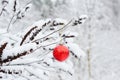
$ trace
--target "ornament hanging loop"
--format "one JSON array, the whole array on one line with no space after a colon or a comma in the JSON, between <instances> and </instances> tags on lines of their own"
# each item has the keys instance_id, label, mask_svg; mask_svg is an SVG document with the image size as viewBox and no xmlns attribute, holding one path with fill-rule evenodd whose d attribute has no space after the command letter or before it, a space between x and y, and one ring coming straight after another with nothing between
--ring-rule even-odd
<instances>
[{"instance_id":1,"label":"ornament hanging loop","mask_svg":"<svg viewBox=\"0 0 120 80\"><path fill-rule=\"evenodd\" d=\"M65 27L66 29L68 25L72 22L74 18L72 19L65 25L60 28L59 31L60 40L59 44L61 44L62 46L63 42L62 39L63 41L62 34L64 29L65 31Z\"/></svg>"},{"instance_id":2,"label":"ornament hanging loop","mask_svg":"<svg viewBox=\"0 0 120 80\"><path fill-rule=\"evenodd\" d=\"M63 29L59 31L60 40L59 44L62 45L63 44L62 39L62 37ZM63 25L62 27L64 27Z\"/></svg>"}]
</instances>

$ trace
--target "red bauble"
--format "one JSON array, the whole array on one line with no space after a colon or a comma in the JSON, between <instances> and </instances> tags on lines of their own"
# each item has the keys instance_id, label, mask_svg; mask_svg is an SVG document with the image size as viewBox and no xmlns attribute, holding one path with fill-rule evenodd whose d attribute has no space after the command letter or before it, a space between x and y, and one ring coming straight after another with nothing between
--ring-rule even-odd
<instances>
[{"instance_id":1,"label":"red bauble","mask_svg":"<svg viewBox=\"0 0 120 80\"><path fill-rule=\"evenodd\" d=\"M61 62L67 59L69 55L69 50L66 46L59 44L61 45L56 46L53 51L53 55L55 59Z\"/></svg>"}]
</instances>

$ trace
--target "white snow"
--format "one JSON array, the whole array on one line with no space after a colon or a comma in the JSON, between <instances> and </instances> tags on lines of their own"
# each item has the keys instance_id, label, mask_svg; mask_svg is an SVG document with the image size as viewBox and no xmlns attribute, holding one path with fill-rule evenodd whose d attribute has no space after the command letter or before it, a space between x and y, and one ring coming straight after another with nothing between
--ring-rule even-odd
<instances>
[{"instance_id":1,"label":"white snow","mask_svg":"<svg viewBox=\"0 0 120 80\"><path fill-rule=\"evenodd\" d=\"M7 46L6 47L3 51L2 58L2 60L7 58L9 56L14 56L31 48L35 49L41 46L43 46L41 48L36 50L30 54L19 58L15 60L3 64L3 66L0 66L0 70L2 69L6 71L18 71L22 70L22 74L8 74L0 72L0 76L4 77L1 79L0 77L0 80L34 80L66 80L119 80L120 78L120 71L119 65L120 57L119 52L120 54L120 40L119 36L120 34L119 30L120 20L120 13L119 9L120 1L118 0L62 0L34 0L29 4L28 4L30 0L17 0L17 4L16 8L17 10L14 14L13 9L13 5L15 0L5 0L9 2L10 3L8 4L3 4L5 5L0 4L0 14L1 12L3 7L6 6L4 11L3 12L0 16L0 47L3 43L8 42ZM76 37L74 38L69 38L65 40L69 43L62 42L65 46L70 47L68 48L76 54L80 59L73 58L71 53L69 57L66 61L62 62L53 59L53 57L52 50L48 49L52 49L59 44L61 39L59 34L60 32L55 33L47 37L47 38L51 38L49 40L43 41L44 39L39 40L39 45L37 45L33 43L31 43L30 38L36 30L41 29L41 26L49 21L51 21L51 23L44 28L34 39L33 41L42 38L47 35L64 26L65 25L57 26L52 26L55 30L51 31L49 25L51 25L55 19L55 23L60 22L67 24L73 17L75 21L79 19L77 18L88 18L87 22L81 21L85 24L81 25L75 26L67 26L66 29L61 30L62 34L70 35L74 35ZM17 19L15 23L14 24L15 16L11 23L9 33L6 33L7 28L12 17L12 16L16 14L20 9L22 13L18 15L20 16L25 15L25 17L20 19ZM22 46L19 46L20 43L25 34L33 27L34 27L37 26L39 27L37 28L31 32L31 33L24 42ZM91 74L91 78L89 77L88 64L88 57L87 50L90 49L90 56ZM28 10L30 11L25 12L25 7L29 7L27 6L32 7ZM68 72L73 73L72 77ZM49 45L49 44L53 43L56 42L56 44ZM10 45L14 43L14 46ZM33 4L33 6L30 5ZM45 47L45 49L42 48Z\"/></svg>"},{"instance_id":2,"label":"white snow","mask_svg":"<svg viewBox=\"0 0 120 80\"><path fill-rule=\"evenodd\" d=\"M73 50L73 54L74 52L76 56L77 54L78 58L83 57L86 55L84 51L80 49L79 45L72 43L71 43L67 44L67 45L72 52Z\"/></svg>"},{"instance_id":3,"label":"white snow","mask_svg":"<svg viewBox=\"0 0 120 80\"><path fill-rule=\"evenodd\" d=\"M9 50L4 50L2 56L2 60L6 59L8 56L17 56L19 54L24 52L25 51L29 51L30 49L34 49L32 50L36 49L36 44L33 43L29 44L31 43L27 44L26 44L22 46L19 46Z\"/></svg>"}]
</instances>

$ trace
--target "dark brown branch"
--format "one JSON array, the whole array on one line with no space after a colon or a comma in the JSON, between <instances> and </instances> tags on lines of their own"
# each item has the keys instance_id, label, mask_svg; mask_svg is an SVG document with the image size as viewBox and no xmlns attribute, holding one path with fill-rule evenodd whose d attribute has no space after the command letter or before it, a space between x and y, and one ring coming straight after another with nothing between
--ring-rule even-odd
<instances>
[{"instance_id":1,"label":"dark brown branch","mask_svg":"<svg viewBox=\"0 0 120 80\"><path fill-rule=\"evenodd\" d=\"M53 26L64 25L64 23L60 22L58 23L54 20L50 26L52 27Z\"/></svg>"},{"instance_id":2,"label":"dark brown branch","mask_svg":"<svg viewBox=\"0 0 120 80\"><path fill-rule=\"evenodd\" d=\"M21 53L17 53L19 54L16 56L8 56L6 59L2 60L2 63L4 63L12 61L22 56L26 56L25 55L30 53L30 51L25 51Z\"/></svg>"},{"instance_id":3,"label":"dark brown branch","mask_svg":"<svg viewBox=\"0 0 120 80\"><path fill-rule=\"evenodd\" d=\"M74 52L70 50L70 52L72 55L73 56L77 59L78 59L78 57Z\"/></svg>"},{"instance_id":4,"label":"dark brown branch","mask_svg":"<svg viewBox=\"0 0 120 80\"><path fill-rule=\"evenodd\" d=\"M9 70L1 69L0 68L0 73L11 74L19 74L23 72L21 71Z\"/></svg>"},{"instance_id":5,"label":"dark brown branch","mask_svg":"<svg viewBox=\"0 0 120 80\"><path fill-rule=\"evenodd\" d=\"M30 0L30 2L26 4L23 8L18 11L17 10L15 17L16 15L16 18L13 22L13 24L18 20L23 18L25 16L25 12L27 12L30 7L28 6L31 2ZM24 13L23 11L24 9Z\"/></svg>"},{"instance_id":6,"label":"dark brown branch","mask_svg":"<svg viewBox=\"0 0 120 80\"><path fill-rule=\"evenodd\" d=\"M77 21L76 19L72 25L73 26L77 26L78 24L82 24L83 22L82 21L88 18L86 17L82 18L79 18Z\"/></svg>"},{"instance_id":7,"label":"dark brown branch","mask_svg":"<svg viewBox=\"0 0 120 80\"><path fill-rule=\"evenodd\" d=\"M2 45L1 44L0 51L0 67L2 65L2 61L1 58L3 51L5 48L7 44L7 42L5 43Z\"/></svg>"},{"instance_id":8,"label":"dark brown branch","mask_svg":"<svg viewBox=\"0 0 120 80\"><path fill-rule=\"evenodd\" d=\"M31 42L37 35L37 33L38 35L40 31L50 23L50 21L49 21L45 23L44 23L40 29L36 30L30 38Z\"/></svg>"},{"instance_id":9,"label":"dark brown branch","mask_svg":"<svg viewBox=\"0 0 120 80\"><path fill-rule=\"evenodd\" d=\"M68 26L72 21L74 19L71 20L65 25L61 28L45 36L39 39L37 39L31 42L36 42L37 41L45 38L61 30Z\"/></svg>"},{"instance_id":10,"label":"dark brown branch","mask_svg":"<svg viewBox=\"0 0 120 80\"><path fill-rule=\"evenodd\" d=\"M2 55L2 53L5 48L7 44L7 42L5 42L2 46L1 44L0 51L0 55Z\"/></svg>"},{"instance_id":11,"label":"dark brown branch","mask_svg":"<svg viewBox=\"0 0 120 80\"><path fill-rule=\"evenodd\" d=\"M17 2L16 0L14 2L13 11L16 12L16 8Z\"/></svg>"},{"instance_id":12,"label":"dark brown branch","mask_svg":"<svg viewBox=\"0 0 120 80\"><path fill-rule=\"evenodd\" d=\"M72 38L76 36L72 35L66 36L68 35L64 35L61 37L68 38Z\"/></svg>"},{"instance_id":13,"label":"dark brown branch","mask_svg":"<svg viewBox=\"0 0 120 80\"><path fill-rule=\"evenodd\" d=\"M24 56L28 54L32 53L37 50L41 48L42 47L44 47L56 44L57 43L59 42L55 42L53 43L42 46L40 46L33 50L32 48L27 51L21 52L23 53L18 53L18 55L14 56L8 56L6 59L2 60L1 64L2 62L2 64L5 63L12 61L19 58L20 57Z\"/></svg>"},{"instance_id":14,"label":"dark brown branch","mask_svg":"<svg viewBox=\"0 0 120 80\"><path fill-rule=\"evenodd\" d=\"M38 27L36 26L32 28L26 33L21 42L20 45L21 46L28 36L28 34L29 36L31 32L36 28Z\"/></svg>"}]
</instances>

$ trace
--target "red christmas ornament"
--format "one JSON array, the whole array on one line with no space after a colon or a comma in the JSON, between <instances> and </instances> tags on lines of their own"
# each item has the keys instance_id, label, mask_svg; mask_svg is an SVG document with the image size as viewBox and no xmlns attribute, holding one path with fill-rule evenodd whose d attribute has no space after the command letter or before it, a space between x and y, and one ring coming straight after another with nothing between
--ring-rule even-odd
<instances>
[{"instance_id":1,"label":"red christmas ornament","mask_svg":"<svg viewBox=\"0 0 120 80\"><path fill-rule=\"evenodd\" d=\"M69 50L66 46L59 44L61 45L56 46L53 51L53 55L55 59L61 62L67 59L69 55Z\"/></svg>"}]
</instances>

